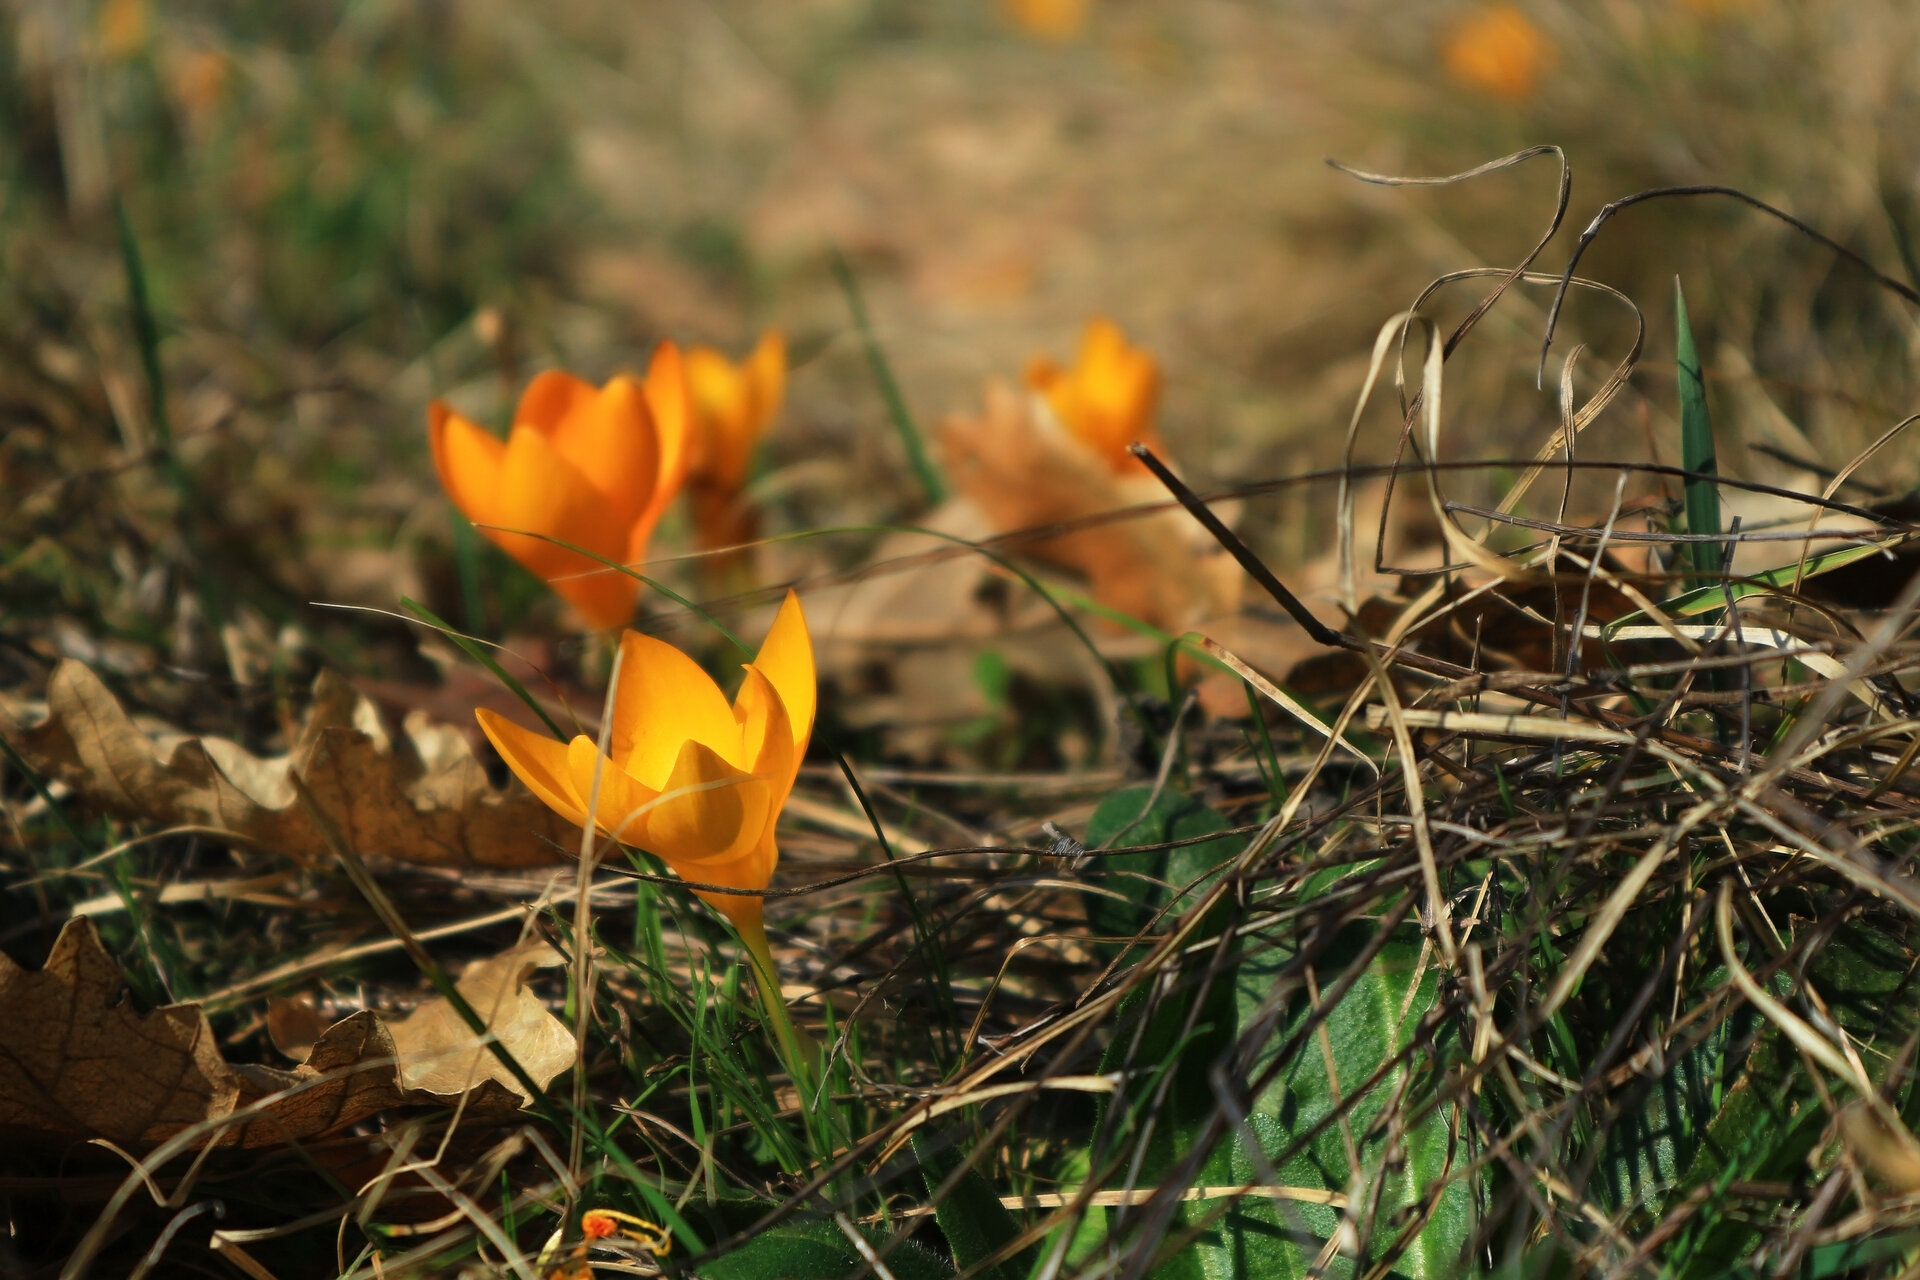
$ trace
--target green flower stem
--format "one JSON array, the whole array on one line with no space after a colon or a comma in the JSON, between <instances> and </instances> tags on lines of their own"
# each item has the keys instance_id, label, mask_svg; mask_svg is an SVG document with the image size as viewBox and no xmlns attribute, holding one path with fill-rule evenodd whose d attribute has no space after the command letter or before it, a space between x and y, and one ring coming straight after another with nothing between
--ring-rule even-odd
<instances>
[{"instance_id":1,"label":"green flower stem","mask_svg":"<svg viewBox=\"0 0 1920 1280\"><path fill-rule=\"evenodd\" d=\"M795 1024L787 1012L777 971L759 912L756 908L733 921L745 945L754 970L756 990L766 1019L773 1030L777 1053L784 1062L798 1094L800 1119L813 1155L825 1164L835 1150L834 1127L816 1104L824 1078L824 1059L820 1045L810 1034Z\"/></svg>"},{"instance_id":2,"label":"green flower stem","mask_svg":"<svg viewBox=\"0 0 1920 1280\"><path fill-rule=\"evenodd\" d=\"M823 1054L818 1043L792 1021L786 1009L777 972L763 923L755 912L746 918L735 919L734 923L745 945L755 973L755 984L763 1010L773 1030L778 1052L805 1100L817 1083Z\"/></svg>"}]
</instances>

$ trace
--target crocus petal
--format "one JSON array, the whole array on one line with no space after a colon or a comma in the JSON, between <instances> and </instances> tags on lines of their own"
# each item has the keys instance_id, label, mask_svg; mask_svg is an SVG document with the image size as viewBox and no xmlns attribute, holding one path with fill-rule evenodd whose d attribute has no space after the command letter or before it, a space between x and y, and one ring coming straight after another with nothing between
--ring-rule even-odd
<instances>
[{"instance_id":1,"label":"crocus petal","mask_svg":"<svg viewBox=\"0 0 1920 1280\"><path fill-rule=\"evenodd\" d=\"M643 559L653 528L684 483L690 454L690 436L693 425L683 361L677 345L662 341L653 352L643 390L657 439L658 458L653 492L629 530L628 558L636 562Z\"/></svg>"},{"instance_id":2,"label":"crocus petal","mask_svg":"<svg viewBox=\"0 0 1920 1280\"><path fill-rule=\"evenodd\" d=\"M632 776L648 786L663 790L685 742L691 740L714 750L729 761L744 764L741 728L724 695L706 672L686 654L658 639L630 631L622 635L619 683L613 708L612 757Z\"/></svg>"},{"instance_id":3,"label":"crocus petal","mask_svg":"<svg viewBox=\"0 0 1920 1280\"><path fill-rule=\"evenodd\" d=\"M687 879L704 880L707 870L737 861L758 845L765 835L770 816L771 789L767 783L738 768L700 742L685 742L657 802L644 816L645 831L641 843Z\"/></svg>"},{"instance_id":4,"label":"crocus petal","mask_svg":"<svg viewBox=\"0 0 1920 1280\"><path fill-rule=\"evenodd\" d=\"M590 383L562 370L547 370L536 376L524 392L516 409L514 425L529 427L550 438L562 434L571 422L589 412L598 393Z\"/></svg>"},{"instance_id":5,"label":"crocus petal","mask_svg":"<svg viewBox=\"0 0 1920 1280\"><path fill-rule=\"evenodd\" d=\"M685 353L684 365L689 397L699 426L691 442L689 473L724 491L735 491L743 484L748 458L748 438L755 409L753 389L741 372L724 354L710 347L694 346Z\"/></svg>"},{"instance_id":6,"label":"crocus petal","mask_svg":"<svg viewBox=\"0 0 1920 1280\"><path fill-rule=\"evenodd\" d=\"M809 632L799 599L795 593L789 591L752 665L765 675L779 695L790 724L797 758L804 755L814 722L817 697L817 677Z\"/></svg>"},{"instance_id":7,"label":"crocus petal","mask_svg":"<svg viewBox=\"0 0 1920 1280\"><path fill-rule=\"evenodd\" d=\"M506 447L504 441L458 414L438 400L429 405L430 442L435 466L442 484L452 502L469 519L477 523L495 523L497 496Z\"/></svg>"},{"instance_id":8,"label":"crocus petal","mask_svg":"<svg viewBox=\"0 0 1920 1280\"><path fill-rule=\"evenodd\" d=\"M764 890L768 885L778 857L770 831L761 842L742 856L726 862L702 865L689 878L697 882L730 888ZM730 919L744 933L758 933L763 929L764 899L758 895L726 894L695 890L697 896Z\"/></svg>"},{"instance_id":9,"label":"crocus petal","mask_svg":"<svg viewBox=\"0 0 1920 1280\"><path fill-rule=\"evenodd\" d=\"M482 729L513 773L543 802L575 824L584 826L587 820L585 806L573 787L569 762L570 747L547 736L525 728L488 709L477 708L475 714ZM590 740L580 736L574 740L593 749Z\"/></svg>"},{"instance_id":10,"label":"crocus petal","mask_svg":"<svg viewBox=\"0 0 1920 1280\"><path fill-rule=\"evenodd\" d=\"M548 539L562 540L619 564L626 557L625 527L580 471L560 456L546 437L529 428L516 428L508 443L494 522L505 529L545 535L541 538L489 529L489 536L577 608L594 627L613 627L630 618L639 585L631 577Z\"/></svg>"},{"instance_id":11,"label":"crocus petal","mask_svg":"<svg viewBox=\"0 0 1920 1280\"><path fill-rule=\"evenodd\" d=\"M1055 360L1043 355L1037 355L1029 361L1025 374L1025 380L1028 386L1045 394L1049 394L1065 375Z\"/></svg>"},{"instance_id":12,"label":"crocus petal","mask_svg":"<svg viewBox=\"0 0 1920 1280\"><path fill-rule=\"evenodd\" d=\"M1077 357L1077 367L1084 371L1092 371L1124 363L1128 350L1128 344L1123 333L1115 323L1106 317L1095 317L1084 327Z\"/></svg>"},{"instance_id":13,"label":"crocus petal","mask_svg":"<svg viewBox=\"0 0 1920 1280\"><path fill-rule=\"evenodd\" d=\"M619 552L612 558L627 558L627 533L653 499L659 464L659 448L649 409L641 385L629 376L615 376L582 411L571 414L550 437L556 451L594 487L607 510L609 521L620 529Z\"/></svg>"},{"instance_id":14,"label":"crocus petal","mask_svg":"<svg viewBox=\"0 0 1920 1280\"><path fill-rule=\"evenodd\" d=\"M1128 453L1127 446L1136 440L1157 444L1152 424L1159 391L1159 367L1150 353L1129 344L1119 327L1101 316L1085 326L1074 366L1064 371L1042 356L1029 363L1026 382L1041 394L1062 426L1099 454L1117 471L1138 470L1141 464Z\"/></svg>"},{"instance_id":15,"label":"crocus petal","mask_svg":"<svg viewBox=\"0 0 1920 1280\"><path fill-rule=\"evenodd\" d=\"M1088 323L1079 352L1077 385L1081 422L1077 424L1093 443L1109 454L1123 450L1151 414L1157 387L1157 372L1150 357L1129 347L1123 334L1110 320L1098 319Z\"/></svg>"},{"instance_id":16,"label":"crocus petal","mask_svg":"<svg viewBox=\"0 0 1920 1280\"><path fill-rule=\"evenodd\" d=\"M767 330L762 336L744 366L745 377L753 389L754 416L751 422L747 442L747 453L770 426L783 400L787 368L786 347L783 334L777 330Z\"/></svg>"},{"instance_id":17,"label":"crocus petal","mask_svg":"<svg viewBox=\"0 0 1920 1280\"><path fill-rule=\"evenodd\" d=\"M744 740L744 759L753 775L768 781L773 788L773 802L777 808L784 803L798 769L801 753L797 749L783 701L768 677L755 666L746 666L746 677L734 704L735 714L742 724Z\"/></svg>"},{"instance_id":18,"label":"crocus petal","mask_svg":"<svg viewBox=\"0 0 1920 1280\"><path fill-rule=\"evenodd\" d=\"M641 844L648 812L660 793L641 783L600 753L596 743L584 736L575 738L567 747L567 767L573 792L584 800L596 800L595 813L601 830L612 839L635 845Z\"/></svg>"},{"instance_id":19,"label":"crocus petal","mask_svg":"<svg viewBox=\"0 0 1920 1280\"><path fill-rule=\"evenodd\" d=\"M697 346L688 349L684 359L689 397L695 419L689 475L729 495L738 491L744 484L754 449L778 410L784 391L787 359L784 338L776 329L764 333L747 359L737 366L713 347Z\"/></svg>"}]
</instances>

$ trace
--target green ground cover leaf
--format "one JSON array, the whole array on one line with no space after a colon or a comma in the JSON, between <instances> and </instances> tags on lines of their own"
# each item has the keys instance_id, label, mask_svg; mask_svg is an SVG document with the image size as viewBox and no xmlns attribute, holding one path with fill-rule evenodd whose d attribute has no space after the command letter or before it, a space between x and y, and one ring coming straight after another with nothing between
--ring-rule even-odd
<instances>
[{"instance_id":1,"label":"green ground cover leaf","mask_svg":"<svg viewBox=\"0 0 1920 1280\"><path fill-rule=\"evenodd\" d=\"M1728 1038L1729 1070L1737 1072L1683 1174L1672 1183L1655 1209L1708 1183L1722 1189L1737 1181L1793 1182L1810 1176L1808 1160L1826 1133L1832 1116L1813 1093L1798 1054L1776 1029L1764 1025L1743 1053L1748 1033L1738 1026ZM1861 917L1841 924L1807 964L1808 979L1834 1017L1853 1039L1870 1074L1879 1079L1893 1056L1920 1025L1920 1010L1910 996L1914 962L1906 922L1892 917ZM1763 1232L1739 1217L1720 1214L1713 1200L1699 1215L1699 1227L1680 1236L1670 1257L1681 1263L1679 1274L1691 1280L1728 1275L1727 1260L1745 1257L1763 1242ZM1782 975L1773 986L1782 999L1794 1000L1795 985ZM1814 1274L1811 1254L1801 1274Z\"/></svg>"},{"instance_id":2,"label":"green ground cover leaf","mask_svg":"<svg viewBox=\"0 0 1920 1280\"><path fill-rule=\"evenodd\" d=\"M1698 1177L1687 1180L1720 1116L1733 1101L1731 1092L1722 1088L1725 1075L1738 1061L1729 1062L1731 1045L1744 1054L1746 1037L1736 1034L1730 1019L1673 1061L1666 1073L1648 1082L1640 1110L1620 1117L1609 1127L1592 1188L1603 1207L1615 1212L1630 1204L1656 1205L1664 1202L1675 1185L1697 1185ZM1745 1092L1720 1131L1722 1140L1759 1122L1759 1099ZM1708 1177L1716 1162L1708 1160L1699 1175Z\"/></svg>"},{"instance_id":3,"label":"green ground cover leaf","mask_svg":"<svg viewBox=\"0 0 1920 1280\"><path fill-rule=\"evenodd\" d=\"M1086 895L1089 926L1097 936L1127 939L1146 927L1172 895L1230 860L1244 848L1244 838L1225 837L1176 848L1098 857L1087 871L1098 887ZM1227 830L1233 825L1215 811L1189 796L1164 788L1156 797L1152 787L1136 786L1113 792L1098 807L1087 825L1085 843L1089 850L1159 844L1196 838ZM1108 954L1118 954L1119 944L1108 943Z\"/></svg>"},{"instance_id":4,"label":"green ground cover leaf","mask_svg":"<svg viewBox=\"0 0 1920 1280\"><path fill-rule=\"evenodd\" d=\"M982 1280L1023 1280L1032 1270L1038 1258L1038 1245L1032 1245L990 1267L981 1265L1021 1234L1021 1225L1001 1203L993 1187L976 1167L963 1173L950 1191L935 1204L935 1220L946 1237L958 1269ZM943 1148L923 1132L915 1135L912 1146L930 1195L934 1194L960 1164L959 1152L952 1148Z\"/></svg>"},{"instance_id":5,"label":"green ground cover leaf","mask_svg":"<svg viewBox=\"0 0 1920 1280\"><path fill-rule=\"evenodd\" d=\"M1310 1036L1270 1087L1254 1101L1244 1129L1231 1131L1208 1155L1191 1185L1221 1188L1269 1180L1270 1171L1305 1199L1226 1197L1182 1201L1170 1226L1169 1239L1190 1238L1153 1271L1154 1280L1217 1280L1241 1276L1302 1277L1311 1273L1339 1223L1338 1209L1311 1199L1378 1183L1371 1250L1398 1256L1392 1274L1418 1280L1456 1275L1477 1214L1471 1187L1450 1176L1465 1161L1442 1110L1403 1128L1370 1129L1399 1099L1398 1115L1415 1110L1433 1075L1423 1052L1387 1071L1347 1113L1360 1168L1354 1170L1342 1125L1332 1124L1275 1170L1271 1163L1407 1045L1437 996L1436 974L1415 927L1403 925L1371 960L1325 1021L1325 1038ZM1136 1109L1136 1135L1149 1125L1132 1187L1151 1188L1177 1173L1216 1111L1215 1069L1228 1061L1291 957L1236 936L1221 949L1207 947L1235 918L1223 902L1170 975L1128 1000L1101 1069L1129 1072L1128 1095ZM1088 847L1152 843L1222 830L1226 819L1185 797L1162 795L1148 808L1146 788L1110 796L1088 827ZM1114 925L1142 918L1162 897L1219 867L1240 843L1222 839L1153 854L1124 855L1144 891L1124 902L1106 899ZM1314 964L1320 990L1326 991L1365 949L1371 925L1355 925L1342 932ZM1252 1069L1257 1074L1312 1011L1304 998L1287 1009ZM1321 1275L1351 1275L1352 1260L1337 1257ZM1120 1235L1131 1210L1113 1210L1110 1227Z\"/></svg>"},{"instance_id":6,"label":"green ground cover leaf","mask_svg":"<svg viewBox=\"0 0 1920 1280\"><path fill-rule=\"evenodd\" d=\"M1416 1050L1351 1103L1344 1121L1324 1128L1305 1149L1277 1168L1281 1184L1348 1194L1364 1180L1380 1182L1371 1246L1375 1256L1399 1251L1392 1274L1421 1280L1459 1275L1462 1253L1477 1220L1473 1187L1454 1176L1467 1159L1443 1109L1435 1109L1400 1131L1375 1132L1377 1122L1416 1113L1435 1080L1436 1063L1427 1051ZM1325 1041L1316 1033L1254 1105L1254 1126L1267 1150L1276 1156L1330 1113L1408 1045L1437 997L1437 971L1416 927L1404 924L1388 939L1325 1020ZM1371 924L1355 924L1344 930L1314 963L1317 984L1324 995L1371 941ZM1267 994L1280 958L1243 965L1237 986L1241 1017L1248 1019ZM1295 1214L1323 1239L1337 1220L1333 1209L1301 1204ZM1311 1010L1304 999L1281 1020L1274 1047L1302 1024ZM1350 1132L1360 1168L1354 1169L1346 1138ZM1348 1274L1343 1259L1324 1274Z\"/></svg>"},{"instance_id":7,"label":"green ground cover leaf","mask_svg":"<svg viewBox=\"0 0 1920 1280\"><path fill-rule=\"evenodd\" d=\"M698 1273L707 1280L841 1280L855 1274L874 1274L860 1252L834 1222L784 1223L757 1235L726 1255L701 1265ZM922 1246L907 1240L884 1253L885 1268L898 1280L947 1280L955 1273L942 1259ZM861 1227L861 1233L877 1254L887 1249L888 1233Z\"/></svg>"}]
</instances>

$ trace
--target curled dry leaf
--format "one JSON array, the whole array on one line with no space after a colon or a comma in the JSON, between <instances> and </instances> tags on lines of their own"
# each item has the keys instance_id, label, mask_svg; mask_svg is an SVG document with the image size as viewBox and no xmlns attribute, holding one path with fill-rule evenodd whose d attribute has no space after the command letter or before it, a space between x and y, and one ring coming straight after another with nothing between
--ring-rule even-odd
<instances>
[{"instance_id":1,"label":"curled dry leaf","mask_svg":"<svg viewBox=\"0 0 1920 1280\"><path fill-rule=\"evenodd\" d=\"M834 686L838 711L854 727L883 733L889 750L920 761L940 758L954 728L995 712L977 676L981 651L989 648L1014 672L1048 687L1084 687L1103 697L1104 683L1095 663L1046 602L1001 571L989 558L962 545L991 539L996 531L980 508L964 497L947 501L919 521L928 532L893 532L882 539L857 578L811 591L805 601L821 679ZM1133 637L1105 637L1111 648L1129 643Z\"/></svg>"},{"instance_id":2,"label":"curled dry leaf","mask_svg":"<svg viewBox=\"0 0 1920 1280\"><path fill-rule=\"evenodd\" d=\"M122 1144L156 1143L211 1116L231 1113L244 1083L222 1060L205 1015L196 1005L171 1005L138 1015L125 995L123 975L101 944L90 920L71 921L61 932L42 971L30 973L0 952L0 1121L0 1128L109 1138Z\"/></svg>"},{"instance_id":3,"label":"curled dry leaf","mask_svg":"<svg viewBox=\"0 0 1920 1280\"><path fill-rule=\"evenodd\" d=\"M89 920L73 919L63 928L43 969L31 973L0 953L0 1134L21 1140L74 1141L103 1138L129 1148L149 1147L203 1125L213 1146L265 1147L318 1137L397 1105L447 1105L466 1093L468 1115L504 1116L517 1110L524 1099L485 1071L473 1072L476 1085L448 1084L446 1072L433 1065L453 1042L414 1036L415 1047L431 1056L421 1070L372 1012L360 1011L323 1030L304 1062L291 1070L226 1063L200 1006L180 1003L139 1014L128 999L124 978ZM573 1041L563 1027L535 1025L519 982L533 962L523 949L474 967L494 966L474 990L495 997L475 1008L502 1012L496 1031L515 1053L527 1052L530 1070L543 1084L573 1059ZM470 1047L475 1037L462 1025L460 1030Z\"/></svg>"},{"instance_id":4,"label":"curled dry leaf","mask_svg":"<svg viewBox=\"0 0 1920 1280\"><path fill-rule=\"evenodd\" d=\"M260 847L314 863L331 856L309 813L296 800L291 779L296 773L361 854L431 865L526 866L558 862L580 834L523 789L496 791L462 735L417 713L408 715L402 734L389 735L372 704L332 672L320 675L308 720L288 755L260 758L225 739L150 732L137 725L99 678L85 665L69 660L57 667L49 683L45 718L28 726L16 713L7 734L33 768L71 788L83 799L121 817L173 825L200 825L226 830Z\"/></svg>"},{"instance_id":5,"label":"curled dry leaf","mask_svg":"<svg viewBox=\"0 0 1920 1280\"><path fill-rule=\"evenodd\" d=\"M456 989L541 1089L574 1063L577 1042L571 1032L523 984L533 969L562 965L565 959L547 943L537 942L471 963L456 982ZM520 1083L492 1051L482 1044L449 1000L440 997L425 1003L404 1019L387 1024L401 1061L401 1082L407 1089L454 1096L489 1080L530 1102Z\"/></svg>"},{"instance_id":6,"label":"curled dry leaf","mask_svg":"<svg viewBox=\"0 0 1920 1280\"><path fill-rule=\"evenodd\" d=\"M1910 1195L1920 1190L1920 1143L1890 1109L1871 1107L1862 1101L1845 1106L1839 1113L1840 1131L1847 1144L1861 1162L1881 1183L1903 1195Z\"/></svg>"}]
</instances>

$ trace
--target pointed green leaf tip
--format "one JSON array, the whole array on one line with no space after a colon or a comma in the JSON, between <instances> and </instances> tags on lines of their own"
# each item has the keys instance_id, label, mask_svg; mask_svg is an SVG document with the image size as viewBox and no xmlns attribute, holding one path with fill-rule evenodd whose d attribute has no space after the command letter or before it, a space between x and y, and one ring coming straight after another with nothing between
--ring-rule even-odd
<instances>
[{"instance_id":1,"label":"pointed green leaf tip","mask_svg":"<svg viewBox=\"0 0 1920 1280\"><path fill-rule=\"evenodd\" d=\"M1680 281L1675 277L1677 382L1681 422L1682 465L1688 472L1717 475L1716 452L1705 394L1702 370ZM1716 483L1706 479L1689 479L1685 484L1686 533L1699 536L1719 535L1722 531ZM1720 543L1689 543L1678 562L1689 565L1696 575L1717 577L1722 572L1722 548Z\"/></svg>"},{"instance_id":2,"label":"pointed green leaf tip","mask_svg":"<svg viewBox=\"0 0 1920 1280\"><path fill-rule=\"evenodd\" d=\"M1031 1273L1039 1258L1039 1246L1031 1245L989 1265L991 1260L1021 1234L1021 1225L1001 1203L991 1183L976 1169L970 1168L954 1176L961 1162L958 1151L942 1148L924 1130L916 1134L911 1142L930 1196L952 1177L953 1185L935 1205L936 1221L947 1240L958 1269L977 1280L1022 1280Z\"/></svg>"}]
</instances>

